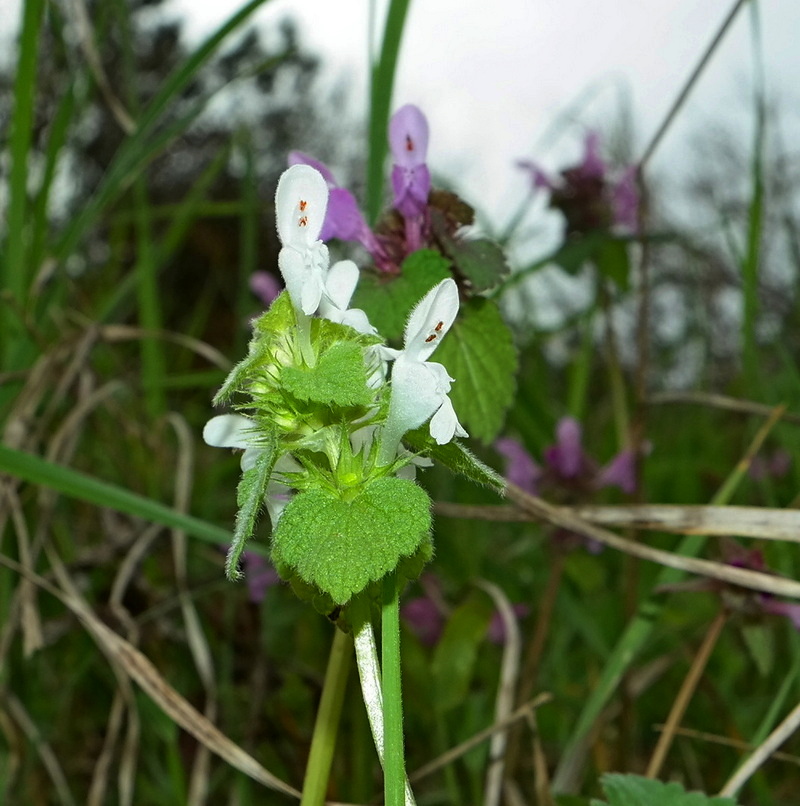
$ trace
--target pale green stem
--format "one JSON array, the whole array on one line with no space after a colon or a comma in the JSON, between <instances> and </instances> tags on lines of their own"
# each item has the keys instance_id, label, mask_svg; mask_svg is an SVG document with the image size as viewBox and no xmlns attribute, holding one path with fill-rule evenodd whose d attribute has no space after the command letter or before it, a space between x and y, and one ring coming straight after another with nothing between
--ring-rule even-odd
<instances>
[{"instance_id":1,"label":"pale green stem","mask_svg":"<svg viewBox=\"0 0 800 806\"><path fill-rule=\"evenodd\" d=\"M303 791L300 806L324 806L327 788L352 655L352 637L336 628L323 686L322 696L317 714L311 746L303 784Z\"/></svg>"},{"instance_id":2,"label":"pale green stem","mask_svg":"<svg viewBox=\"0 0 800 806\"><path fill-rule=\"evenodd\" d=\"M381 622L382 634L382 681L384 728L384 801L386 806L403 806L404 800L405 765L403 735L399 619L399 595L395 574L391 573L385 578L383 584L383 602Z\"/></svg>"},{"instance_id":3,"label":"pale green stem","mask_svg":"<svg viewBox=\"0 0 800 806\"><path fill-rule=\"evenodd\" d=\"M384 766L384 720L381 678L374 632L369 616L369 606L367 602L354 602L351 608L355 631L354 638L356 659L363 697L372 734L381 765ZM404 806L415 806L415 800L407 779L404 784Z\"/></svg>"},{"instance_id":4,"label":"pale green stem","mask_svg":"<svg viewBox=\"0 0 800 806\"><path fill-rule=\"evenodd\" d=\"M308 367L315 367L316 359L311 342L311 317L303 312L301 309L296 308L295 310L297 321L298 339L302 357Z\"/></svg>"}]
</instances>

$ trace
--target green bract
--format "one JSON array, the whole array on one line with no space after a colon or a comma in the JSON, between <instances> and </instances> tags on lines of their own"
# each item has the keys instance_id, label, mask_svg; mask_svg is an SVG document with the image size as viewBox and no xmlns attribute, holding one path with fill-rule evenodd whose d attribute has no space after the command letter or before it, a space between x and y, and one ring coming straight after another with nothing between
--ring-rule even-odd
<instances>
[{"instance_id":1,"label":"green bract","mask_svg":"<svg viewBox=\"0 0 800 806\"><path fill-rule=\"evenodd\" d=\"M396 567L401 557L413 555L429 537L431 524L430 501L426 493L411 481L392 477L384 477L366 485L347 501L320 488L298 493L286 508L273 535L272 557L277 567L289 566L305 581L314 585L329 595L335 604L344 604L355 594Z\"/></svg>"}]
</instances>

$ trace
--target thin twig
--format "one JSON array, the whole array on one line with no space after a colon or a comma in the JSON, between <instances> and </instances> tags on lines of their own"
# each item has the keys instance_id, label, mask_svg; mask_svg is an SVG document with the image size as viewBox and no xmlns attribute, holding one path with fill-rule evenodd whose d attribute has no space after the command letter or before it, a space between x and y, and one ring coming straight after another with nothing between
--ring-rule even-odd
<instances>
[{"instance_id":1,"label":"thin twig","mask_svg":"<svg viewBox=\"0 0 800 806\"><path fill-rule=\"evenodd\" d=\"M421 767L409 776L409 780L414 783L427 777L456 760L500 731L505 731L516 722L524 718L531 711L553 700L550 693L543 693L516 709L503 721L495 723L453 748L447 751L429 763Z\"/></svg>"},{"instance_id":2,"label":"thin twig","mask_svg":"<svg viewBox=\"0 0 800 806\"><path fill-rule=\"evenodd\" d=\"M521 642L519 626L512 607L505 593L496 585L486 580L479 580L476 584L489 594L501 616L505 631L505 641L495 706L495 722L501 722L512 712L519 673L521 650ZM502 793L507 742L507 732L497 732L492 736L484 794L483 806L499 806Z\"/></svg>"},{"instance_id":3,"label":"thin twig","mask_svg":"<svg viewBox=\"0 0 800 806\"><path fill-rule=\"evenodd\" d=\"M669 714L663 731L660 736L646 772L646 778L657 778L671 746L675 733L698 684L727 619L727 614L724 610L720 610L709 628L678 693Z\"/></svg>"},{"instance_id":4,"label":"thin twig","mask_svg":"<svg viewBox=\"0 0 800 806\"><path fill-rule=\"evenodd\" d=\"M627 540L605 529L595 526L583 519L552 505L537 497L529 494L514 484L508 483L506 489L507 498L525 510L535 518L590 538L610 547L637 557L685 572L709 577L754 590L800 599L800 582L712 561L686 557Z\"/></svg>"},{"instance_id":5,"label":"thin twig","mask_svg":"<svg viewBox=\"0 0 800 806\"><path fill-rule=\"evenodd\" d=\"M683 727L679 727L675 729L675 734L682 737L711 743L740 750L751 752L755 749L754 745L744 741L716 734ZM778 751L772 754L772 759L786 762L800 767L800 756L795 755L788 753ZM657 731L664 730L665 725L658 724L653 727Z\"/></svg>"},{"instance_id":6,"label":"thin twig","mask_svg":"<svg viewBox=\"0 0 800 806\"><path fill-rule=\"evenodd\" d=\"M642 505L591 506L559 507L559 511L597 525L609 527L626 527L683 534L700 534L716 536L735 536L800 543L800 510L736 506L679 505L646 504ZM500 505L466 505L447 502L436 502L435 511L439 516L498 522L536 522L540 519L516 506Z\"/></svg>"},{"instance_id":7,"label":"thin twig","mask_svg":"<svg viewBox=\"0 0 800 806\"><path fill-rule=\"evenodd\" d=\"M652 138L638 163L640 171L644 169L682 106L717 48L722 41L727 31L741 9L748 0L736 0L736 1L715 35L709 44L679 93L661 125Z\"/></svg>"},{"instance_id":8,"label":"thin twig","mask_svg":"<svg viewBox=\"0 0 800 806\"><path fill-rule=\"evenodd\" d=\"M715 393L710 393L695 391L667 391L650 395L647 399L647 403L651 405L661 405L677 403L697 405L766 417L772 416L774 410L774 406ZM785 422L800 425L800 414L789 412L783 412L780 419Z\"/></svg>"},{"instance_id":9,"label":"thin twig","mask_svg":"<svg viewBox=\"0 0 800 806\"><path fill-rule=\"evenodd\" d=\"M780 745L784 743L800 726L800 705L797 705L781 724L777 727L736 772L720 791L720 796L735 796L754 773L761 767Z\"/></svg>"}]
</instances>

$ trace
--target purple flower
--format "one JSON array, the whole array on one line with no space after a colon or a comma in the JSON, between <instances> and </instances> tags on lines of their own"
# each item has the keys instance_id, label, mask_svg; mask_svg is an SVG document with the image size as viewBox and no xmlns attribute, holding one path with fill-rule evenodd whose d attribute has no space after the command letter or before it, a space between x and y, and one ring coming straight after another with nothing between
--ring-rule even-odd
<instances>
[{"instance_id":1,"label":"purple flower","mask_svg":"<svg viewBox=\"0 0 800 806\"><path fill-rule=\"evenodd\" d=\"M617 183L612 189L612 200L613 220L615 225L624 230L633 233L638 232L639 228L638 216L640 199L637 184L637 170L634 165L625 170Z\"/></svg>"},{"instance_id":2,"label":"purple flower","mask_svg":"<svg viewBox=\"0 0 800 806\"><path fill-rule=\"evenodd\" d=\"M597 487L604 487L616 486L628 495L633 494L636 489L636 456L633 450L625 449L619 453L605 466L601 469L597 476Z\"/></svg>"},{"instance_id":3,"label":"purple flower","mask_svg":"<svg viewBox=\"0 0 800 806\"><path fill-rule=\"evenodd\" d=\"M792 460L791 454L783 448L778 448L770 454L766 456L760 454L753 458L748 469L748 474L754 481L762 481L768 478L779 479L787 475L791 468Z\"/></svg>"},{"instance_id":4,"label":"purple flower","mask_svg":"<svg viewBox=\"0 0 800 806\"><path fill-rule=\"evenodd\" d=\"M396 111L389 122L389 142L394 161L391 178L394 195L394 206L401 214L406 222L406 236L408 252L416 251L422 244L422 234L431 186L430 174L426 163L429 133L427 120L419 108L409 104Z\"/></svg>"},{"instance_id":5,"label":"purple flower","mask_svg":"<svg viewBox=\"0 0 800 806\"><path fill-rule=\"evenodd\" d=\"M541 468L532 458L519 441L507 437L496 440L494 447L506 460L505 473L507 479L512 483L531 494L536 495L543 472Z\"/></svg>"},{"instance_id":6,"label":"purple flower","mask_svg":"<svg viewBox=\"0 0 800 806\"><path fill-rule=\"evenodd\" d=\"M591 130L587 133L584 143L584 157L579 169L583 177L604 180L607 170L606 164L602 159L600 155L600 136L598 132Z\"/></svg>"},{"instance_id":7,"label":"purple flower","mask_svg":"<svg viewBox=\"0 0 800 806\"><path fill-rule=\"evenodd\" d=\"M244 572L249 594L250 601L257 604L263 601L267 589L280 581L278 573L267 561L262 555L246 550L243 555Z\"/></svg>"},{"instance_id":8,"label":"purple flower","mask_svg":"<svg viewBox=\"0 0 800 806\"><path fill-rule=\"evenodd\" d=\"M584 154L580 163L562 170L558 179L551 178L535 163L528 160L518 160L517 166L528 172L534 189L547 189L550 193L550 206L559 210L566 217L568 234L586 234L594 230L615 228L628 232L636 232L638 228L639 195L636 183L636 167L632 166L624 170L617 180L613 179L607 163L602 159L600 152L600 134L591 129L586 135L584 143Z\"/></svg>"},{"instance_id":9,"label":"purple flower","mask_svg":"<svg viewBox=\"0 0 800 806\"><path fill-rule=\"evenodd\" d=\"M739 599L733 599L729 596L724 599L729 607L734 607L752 615L753 609L772 615L777 615L787 618L796 630L800 631L800 604L783 602L776 599L769 593L752 591L718 582L709 582L711 588L721 592L733 590L744 595ZM757 549L747 550L734 540L726 539L722 544L723 557L726 563L735 567L743 568L769 574L772 573L766 563L763 553Z\"/></svg>"},{"instance_id":10,"label":"purple flower","mask_svg":"<svg viewBox=\"0 0 800 806\"><path fill-rule=\"evenodd\" d=\"M422 596L406 601L401 608L401 614L408 626L423 645L432 646L438 642L444 627L444 616L432 599L427 596Z\"/></svg>"},{"instance_id":11,"label":"purple flower","mask_svg":"<svg viewBox=\"0 0 800 806\"><path fill-rule=\"evenodd\" d=\"M557 425L557 440L556 444L546 449L544 454L547 465L562 478L568 480L577 478L588 470L590 462L583 450L581 442L582 438L582 430L579 422L572 417L563 417Z\"/></svg>"},{"instance_id":12,"label":"purple flower","mask_svg":"<svg viewBox=\"0 0 800 806\"><path fill-rule=\"evenodd\" d=\"M501 438L495 442L495 448L505 459L505 476L511 482L533 494L543 491L557 497L570 499L576 496L582 500L601 488L616 486L628 495L636 491L636 456L631 449L624 449L602 467L586 453L582 445L582 429L580 423L572 417L564 417L558 423L556 429L556 443L544 449L544 466L539 466L519 442L510 438Z\"/></svg>"}]
</instances>

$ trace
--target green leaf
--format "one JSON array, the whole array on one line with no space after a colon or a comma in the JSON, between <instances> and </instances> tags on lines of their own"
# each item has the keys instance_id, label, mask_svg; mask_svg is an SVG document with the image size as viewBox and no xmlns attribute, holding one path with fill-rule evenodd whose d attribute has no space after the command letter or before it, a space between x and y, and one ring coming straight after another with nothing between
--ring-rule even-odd
<instances>
[{"instance_id":1,"label":"green leaf","mask_svg":"<svg viewBox=\"0 0 800 806\"><path fill-rule=\"evenodd\" d=\"M69 467L50 462L36 455L16 450L0 445L0 472L9 474L24 481L50 489L72 498L141 518L147 521L182 530L193 536L214 544L226 544L230 539L230 531L177 511L157 501L144 497L129 490L100 480Z\"/></svg>"},{"instance_id":2,"label":"green leaf","mask_svg":"<svg viewBox=\"0 0 800 806\"><path fill-rule=\"evenodd\" d=\"M273 302L268 310L253 322L253 335L249 344L247 356L234 367L213 399L214 405L219 405L229 400L236 392L244 389L248 380L252 378L258 366L269 359L270 354L274 352L278 342L285 341L287 333L296 326L297 320L288 292L284 290Z\"/></svg>"},{"instance_id":3,"label":"green leaf","mask_svg":"<svg viewBox=\"0 0 800 806\"><path fill-rule=\"evenodd\" d=\"M407 319L412 309L430 289L442 280L452 276L449 267L449 261L436 251L426 249L415 252L407 257L403 263L401 276L389 279L375 274L362 274L352 305L364 310L371 321L388 340L401 340Z\"/></svg>"},{"instance_id":4,"label":"green leaf","mask_svg":"<svg viewBox=\"0 0 800 806\"><path fill-rule=\"evenodd\" d=\"M478 648L484 639L493 613L493 607L487 596L476 593L454 611L446 625L442 637L437 645L431 667L431 672L435 707L443 712L461 705L466 697L477 658Z\"/></svg>"},{"instance_id":5,"label":"green leaf","mask_svg":"<svg viewBox=\"0 0 800 806\"><path fill-rule=\"evenodd\" d=\"M505 489L505 480L495 471L482 462L458 440L454 440L444 445L438 445L430 435L427 424L417 429L406 433L403 439L415 452L424 453L447 467L453 472L463 476L481 485L490 487L502 495Z\"/></svg>"},{"instance_id":6,"label":"green leaf","mask_svg":"<svg viewBox=\"0 0 800 806\"><path fill-rule=\"evenodd\" d=\"M496 303L486 299L474 299L462 306L462 313L447 334L432 360L442 363L455 381L449 394L460 421L470 435L488 443L495 438L503 426L506 411L513 402L516 386L517 355L510 331L503 321Z\"/></svg>"},{"instance_id":7,"label":"green leaf","mask_svg":"<svg viewBox=\"0 0 800 806\"><path fill-rule=\"evenodd\" d=\"M369 405L376 393L367 386L367 372L363 356L363 348L356 342L339 342L323 353L314 368L289 366L281 368L280 379L282 388L302 401L311 401L326 405L343 406Z\"/></svg>"},{"instance_id":8,"label":"green leaf","mask_svg":"<svg viewBox=\"0 0 800 806\"><path fill-rule=\"evenodd\" d=\"M225 572L228 579L237 580L242 576L238 568L240 558L246 543L253 533L258 515L262 508L267 488L277 457L277 441L274 433L270 434L260 434L259 446L262 450L257 459L254 467L244 472L237 488L237 504L239 508L236 518L233 538L226 558Z\"/></svg>"},{"instance_id":9,"label":"green leaf","mask_svg":"<svg viewBox=\"0 0 800 806\"><path fill-rule=\"evenodd\" d=\"M446 256L451 259L457 272L463 277L474 292L480 292L493 288L511 272L502 249L495 243L487 239L476 239L472 240L451 236L448 232L443 215L435 210L431 213L434 232Z\"/></svg>"},{"instance_id":10,"label":"green leaf","mask_svg":"<svg viewBox=\"0 0 800 806\"><path fill-rule=\"evenodd\" d=\"M608 799L607 803L596 799L591 801L591 806L736 806L736 801L726 797L711 797L699 792L686 792L679 783L666 783L634 775L615 774L602 775L601 782L605 795Z\"/></svg>"},{"instance_id":11,"label":"green leaf","mask_svg":"<svg viewBox=\"0 0 800 806\"><path fill-rule=\"evenodd\" d=\"M629 287L630 262L626 241L616 238L607 238L599 242L593 256L600 275L613 281L621 291L627 291Z\"/></svg>"},{"instance_id":12,"label":"green leaf","mask_svg":"<svg viewBox=\"0 0 800 806\"><path fill-rule=\"evenodd\" d=\"M273 534L272 556L277 568L287 564L307 583L314 585L331 597L336 604L343 604L373 581L379 579L396 567L400 559L416 552L428 536L431 527L430 500L425 492L411 481L390 477L383 477L367 485L352 500L345 500L324 489L314 489L298 493L285 509Z\"/></svg>"},{"instance_id":13,"label":"green leaf","mask_svg":"<svg viewBox=\"0 0 800 806\"><path fill-rule=\"evenodd\" d=\"M741 625L741 633L749 653L759 672L762 676L768 676L774 667L775 653L774 633L770 625L763 623L753 623Z\"/></svg>"}]
</instances>

